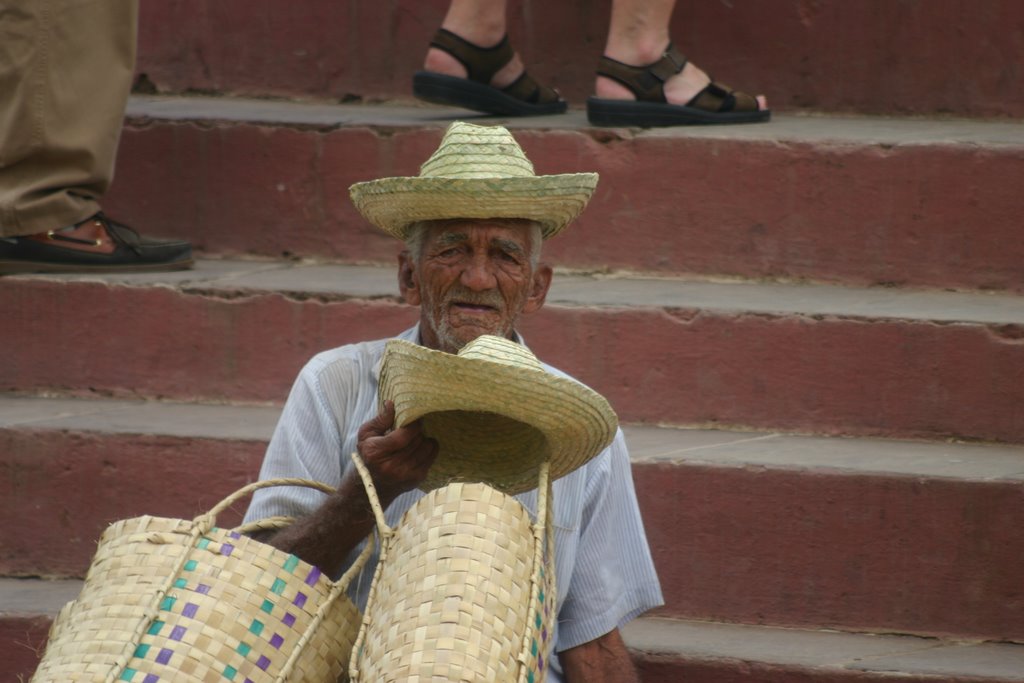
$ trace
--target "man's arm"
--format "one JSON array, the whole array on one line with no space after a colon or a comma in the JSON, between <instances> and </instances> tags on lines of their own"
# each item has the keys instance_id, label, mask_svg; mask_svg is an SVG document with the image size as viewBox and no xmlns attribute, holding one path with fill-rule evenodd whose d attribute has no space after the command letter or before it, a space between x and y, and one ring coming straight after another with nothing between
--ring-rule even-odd
<instances>
[{"instance_id":1,"label":"man's arm","mask_svg":"<svg viewBox=\"0 0 1024 683\"><path fill-rule=\"evenodd\" d=\"M640 683L629 653L617 628L608 633L593 640L558 653L558 657L567 681L571 683Z\"/></svg>"},{"instance_id":2,"label":"man's arm","mask_svg":"<svg viewBox=\"0 0 1024 683\"><path fill-rule=\"evenodd\" d=\"M336 491L314 512L271 536L262 540L283 551L291 553L332 575L341 568L346 556L375 526L374 516L362 481L355 468L349 468ZM415 487L424 479L437 453L437 443L422 434L419 422L391 431L395 414L393 402L387 401L383 412L363 425L359 430L357 450L371 475L382 507L386 509L398 495Z\"/></svg>"}]
</instances>

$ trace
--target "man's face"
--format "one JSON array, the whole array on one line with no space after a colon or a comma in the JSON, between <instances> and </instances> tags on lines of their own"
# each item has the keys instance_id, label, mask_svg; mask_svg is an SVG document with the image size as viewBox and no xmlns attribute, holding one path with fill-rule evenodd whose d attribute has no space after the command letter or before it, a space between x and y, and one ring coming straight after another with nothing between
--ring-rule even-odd
<instances>
[{"instance_id":1,"label":"man's face","mask_svg":"<svg viewBox=\"0 0 1024 683\"><path fill-rule=\"evenodd\" d=\"M400 282L406 302L421 306L421 337L425 346L452 353L482 334L510 337L520 314L532 312L542 307L551 279L551 269L545 265L530 267L532 245L531 232L526 222L495 219L460 219L433 223L427 227L418 263L414 264L406 253L400 259Z\"/></svg>"}]
</instances>

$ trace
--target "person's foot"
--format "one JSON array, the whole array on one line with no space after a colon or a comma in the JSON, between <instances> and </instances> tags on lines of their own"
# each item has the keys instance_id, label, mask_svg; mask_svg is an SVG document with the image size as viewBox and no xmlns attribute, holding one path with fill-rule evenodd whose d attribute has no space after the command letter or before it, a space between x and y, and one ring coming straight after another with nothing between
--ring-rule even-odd
<instances>
[{"instance_id":1,"label":"person's foot","mask_svg":"<svg viewBox=\"0 0 1024 683\"><path fill-rule=\"evenodd\" d=\"M505 116L531 116L561 113L566 110L567 104L556 91L537 82L526 72L521 59L511 46L506 35L494 42L490 40L474 43L447 29L441 28L436 32L426 56L424 69L415 73L413 79L413 92L416 97L432 103L465 108L490 114Z\"/></svg>"},{"instance_id":2,"label":"person's foot","mask_svg":"<svg viewBox=\"0 0 1024 683\"><path fill-rule=\"evenodd\" d=\"M702 70L690 64L686 57L670 42L656 49L648 42L643 52L634 44L625 43L617 48L625 54L612 55L612 48L599 60L595 85L596 95L587 99L587 118L590 125L617 127L647 127L693 125L715 125L765 122L770 120L771 113L763 96L752 96L710 79Z\"/></svg>"},{"instance_id":3,"label":"person's foot","mask_svg":"<svg viewBox=\"0 0 1024 683\"><path fill-rule=\"evenodd\" d=\"M665 98L669 104L685 105L700 93L711 81L710 77L701 69L688 61L681 72L669 78L664 85ZM600 75L596 77L595 94L597 98L610 99L635 100L635 95L627 88L621 84L609 78ZM765 95L757 95L758 108L763 111L769 109Z\"/></svg>"},{"instance_id":4,"label":"person's foot","mask_svg":"<svg viewBox=\"0 0 1024 683\"><path fill-rule=\"evenodd\" d=\"M452 55L436 47L429 47L424 63L424 70L430 72L463 79L469 78L466 67ZM515 52L511 60L497 71L490 80L489 85L500 90L506 88L518 79L525 72L525 67L518 53Z\"/></svg>"},{"instance_id":5,"label":"person's foot","mask_svg":"<svg viewBox=\"0 0 1024 683\"><path fill-rule=\"evenodd\" d=\"M109 218L100 212L86 220L68 227L27 236L13 237L0 237L0 274L44 272L108 272L181 270L191 268L193 264L191 245L188 241L142 237L134 230Z\"/></svg>"}]
</instances>

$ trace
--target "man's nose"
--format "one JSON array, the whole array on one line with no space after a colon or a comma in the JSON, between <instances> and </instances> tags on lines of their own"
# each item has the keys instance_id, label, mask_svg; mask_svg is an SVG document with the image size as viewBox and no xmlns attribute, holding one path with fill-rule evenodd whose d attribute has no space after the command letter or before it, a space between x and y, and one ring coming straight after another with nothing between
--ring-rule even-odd
<instances>
[{"instance_id":1,"label":"man's nose","mask_svg":"<svg viewBox=\"0 0 1024 683\"><path fill-rule=\"evenodd\" d=\"M472 258L465 266L462 271L460 279L463 286L475 291L483 291L491 289L496 286L496 278L493 271L492 264L485 258Z\"/></svg>"}]
</instances>

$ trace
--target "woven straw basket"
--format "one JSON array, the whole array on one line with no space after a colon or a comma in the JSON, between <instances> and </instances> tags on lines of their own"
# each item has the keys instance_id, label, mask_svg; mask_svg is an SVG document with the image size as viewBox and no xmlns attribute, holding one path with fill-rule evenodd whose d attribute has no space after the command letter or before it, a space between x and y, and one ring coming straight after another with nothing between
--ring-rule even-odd
<instances>
[{"instance_id":1,"label":"woven straw basket","mask_svg":"<svg viewBox=\"0 0 1024 683\"><path fill-rule=\"evenodd\" d=\"M540 465L538 506L536 522L516 499L483 483L454 483L431 491L408 510L394 530L387 526L369 474L355 452L352 457L362 476L377 519L381 552L349 671L352 681L371 683L445 681L501 683L539 683L545 679L548 641L552 636L555 595L553 528L550 505L551 493L548 462Z\"/></svg>"},{"instance_id":2,"label":"woven straw basket","mask_svg":"<svg viewBox=\"0 0 1024 683\"><path fill-rule=\"evenodd\" d=\"M239 499L260 488L280 485L307 486L331 493L331 487L307 480L279 479L250 484L227 497L207 513L191 521L145 516L113 523L103 534L80 595L63 609L52 626L45 654L31 682L36 683L109 683L128 681L135 683L227 683L334 682L343 677L360 621L359 612L343 591L371 554L367 550L341 579L333 583L315 567L270 546L243 536L240 532L279 528L291 522L286 518L265 519L234 531L214 527L218 515Z\"/></svg>"}]
</instances>

